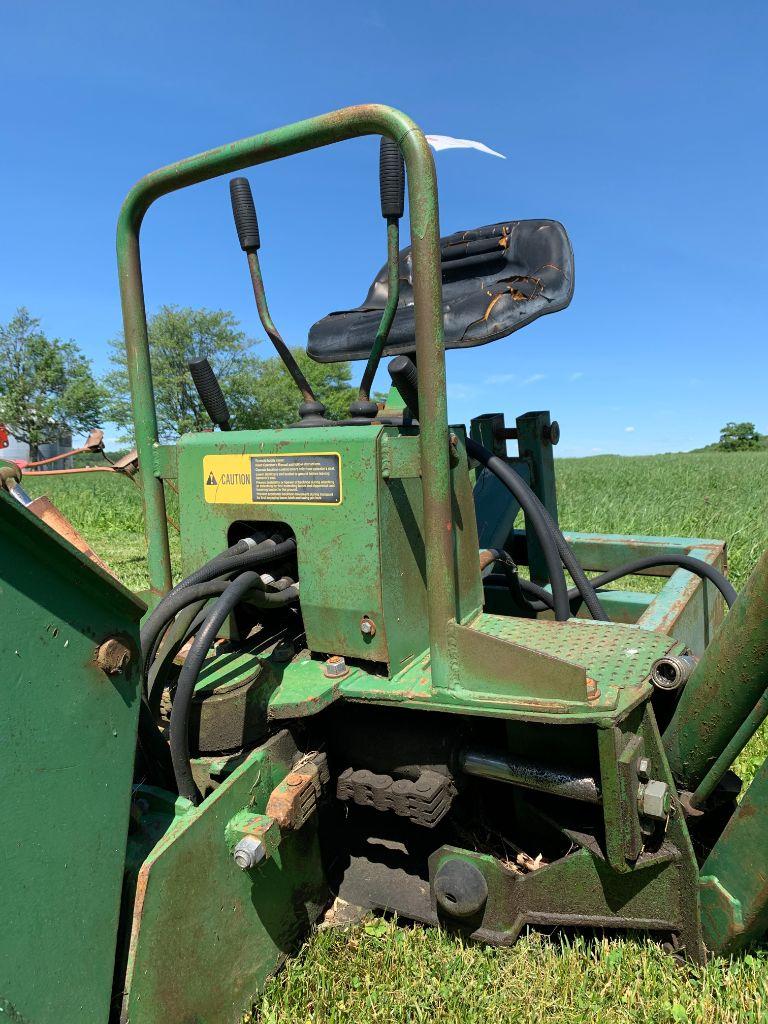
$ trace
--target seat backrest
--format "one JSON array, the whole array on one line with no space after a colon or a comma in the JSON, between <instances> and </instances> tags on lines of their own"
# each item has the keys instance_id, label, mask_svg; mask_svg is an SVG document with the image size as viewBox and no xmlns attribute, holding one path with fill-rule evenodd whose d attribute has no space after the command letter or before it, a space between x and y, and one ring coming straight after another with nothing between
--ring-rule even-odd
<instances>
[{"instance_id":1,"label":"seat backrest","mask_svg":"<svg viewBox=\"0 0 768 1024\"><path fill-rule=\"evenodd\" d=\"M564 309L572 298L574 283L573 253L564 225L550 219L501 222L469 231L459 232L441 239L441 259L445 348L475 347L505 337L541 316ZM318 363L364 359L368 356L387 298L387 265L378 272L362 305L349 310L330 313L310 329L307 352ZM398 307L384 355L414 352L414 315L411 246L400 251L400 293Z\"/></svg>"}]
</instances>

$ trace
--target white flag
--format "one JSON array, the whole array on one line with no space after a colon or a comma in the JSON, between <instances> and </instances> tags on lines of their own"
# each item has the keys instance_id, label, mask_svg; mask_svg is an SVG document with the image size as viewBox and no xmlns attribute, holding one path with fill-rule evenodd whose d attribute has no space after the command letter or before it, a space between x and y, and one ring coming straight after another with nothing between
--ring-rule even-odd
<instances>
[{"instance_id":1,"label":"white flag","mask_svg":"<svg viewBox=\"0 0 768 1024\"><path fill-rule=\"evenodd\" d=\"M480 142L472 140L454 138L449 136L429 134L425 136L428 142L436 152L447 149L465 148L474 149L506 160L506 156L494 150Z\"/></svg>"}]
</instances>

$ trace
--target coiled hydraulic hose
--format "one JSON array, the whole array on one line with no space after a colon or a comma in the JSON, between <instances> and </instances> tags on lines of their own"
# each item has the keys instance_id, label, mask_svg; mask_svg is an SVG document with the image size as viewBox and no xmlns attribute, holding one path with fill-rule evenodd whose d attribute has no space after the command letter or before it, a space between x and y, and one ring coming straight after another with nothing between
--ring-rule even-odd
<instances>
[{"instance_id":1,"label":"coiled hydraulic hose","mask_svg":"<svg viewBox=\"0 0 768 1024\"><path fill-rule=\"evenodd\" d=\"M715 585L730 609L736 599L737 592L728 579L722 573L709 563L691 556L678 554L666 554L659 556L647 556L626 563L590 579L592 587L601 587L644 570L672 566L683 568ZM536 612L554 608L554 603L551 593L528 580L519 579L522 590L538 599L530 603ZM578 589L574 588L568 591L569 601L583 597Z\"/></svg>"},{"instance_id":2,"label":"coiled hydraulic hose","mask_svg":"<svg viewBox=\"0 0 768 1024\"><path fill-rule=\"evenodd\" d=\"M537 536L545 558L552 591L552 597L556 620L565 621L570 617L570 606L568 601L567 588L559 551L551 528L541 511L543 507L525 481L500 458L467 436L466 443L467 454L487 468L491 472L507 487L523 509Z\"/></svg>"},{"instance_id":3,"label":"coiled hydraulic hose","mask_svg":"<svg viewBox=\"0 0 768 1024\"><path fill-rule=\"evenodd\" d=\"M250 590L263 585L257 572L246 571L233 580L216 602L198 631L185 660L177 682L170 719L170 750L173 769L179 793L196 805L200 802L201 796L192 774L188 738L190 713L195 686L207 654L228 616ZM294 601L298 595L298 587L290 587L279 592L259 594L259 601L272 606L282 606Z\"/></svg>"},{"instance_id":4,"label":"coiled hydraulic hose","mask_svg":"<svg viewBox=\"0 0 768 1024\"><path fill-rule=\"evenodd\" d=\"M483 465L499 479L511 492L531 521L531 505L536 508L555 544L560 560L570 574L593 619L608 622L608 617L600 602L593 585L587 577L559 528L547 509L535 493L516 472L509 467L506 462L492 453L469 436L466 442L467 454ZM526 503L520 499L519 494L525 494ZM553 578L548 562L548 570L551 581ZM537 528L536 532L541 544L541 536Z\"/></svg>"},{"instance_id":5,"label":"coiled hydraulic hose","mask_svg":"<svg viewBox=\"0 0 768 1024\"><path fill-rule=\"evenodd\" d=\"M148 667L146 674L145 688L146 696L153 713L157 713L160 699L170 670L177 655L186 642L193 637L205 619L208 600L204 599L193 603L181 610L162 636L155 644L149 660L145 663Z\"/></svg>"},{"instance_id":6,"label":"coiled hydraulic hose","mask_svg":"<svg viewBox=\"0 0 768 1024\"><path fill-rule=\"evenodd\" d=\"M587 576L554 519L535 493L531 492L535 500L540 506L545 520L551 528L562 562L576 584L576 590L582 598L589 611L592 618L599 621L609 621L609 617L602 606L593 583Z\"/></svg>"},{"instance_id":7,"label":"coiled hydraulic hose","mask_svg":"<svg viewBox=\"0 0 768 1024\"><path fill-rule=\"evenodd\" d=\"M166 611L177 600L180 593L192 587L230 576L286 556L294 552L296 548L295 540L291 538L280 543L267 541L255 546L251 542L243 541L217 556L177 584L160 602L145 622L141 630L142 642L142 651L145 657L151 650L152 645L145 646L145 637L158 636L163 624L170 621ZM190 602L185 601L177 606L176 611Z\"/></svg>"},{"instance_id":8,"label":"coiled hydraulic hose","mask_svg":"<svg viewBox=\"0 0 768 1024\"><path fill-rule=\"evenodd\" d=\"M565 621L570 617L570 609L567 597L567 587L559 553L551 529L542 513L542 506L525 481L507 466L505 462L468 436L466 442L467 454L490 470L511 492L525 512L537 536L544 555L551 586L556 620ZM396 356L387 367L392 379L413 415L418 419L418 383L416 367L408 356Z\"/></svg>"},{"instance_id":9,"label":"coiled hydraulic hose","mask_svg":"<svg viewBox=\"0 0 768 1024\"><path fill-rule=\"evenodd\" d=\"M181 610L188 606L223 593L230 584L227 580L216 579L192 585L179 591L171 591L157 606L141 628L140 635L142 657L146 666L152 659L156 642L163 631Z\"/></svg>"}]
</instances>

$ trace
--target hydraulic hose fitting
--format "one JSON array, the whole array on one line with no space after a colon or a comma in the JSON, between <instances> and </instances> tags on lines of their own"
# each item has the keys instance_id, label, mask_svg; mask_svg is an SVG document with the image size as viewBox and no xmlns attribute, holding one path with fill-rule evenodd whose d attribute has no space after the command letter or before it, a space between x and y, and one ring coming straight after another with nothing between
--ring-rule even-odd
<instances>
[{"instance_id":1,"label":"hydraulic hose fitting","mask_svg":"<svg viewBox=\"0 0 768 1024\"><path fill-rule=\"evenodd\" d=\"M699 660L691 654L682 655L666 655L656 660L651 667L650 678L653 685L658 689L664 691L674 691L685 685Z\"/></svg>"}]
</instances>

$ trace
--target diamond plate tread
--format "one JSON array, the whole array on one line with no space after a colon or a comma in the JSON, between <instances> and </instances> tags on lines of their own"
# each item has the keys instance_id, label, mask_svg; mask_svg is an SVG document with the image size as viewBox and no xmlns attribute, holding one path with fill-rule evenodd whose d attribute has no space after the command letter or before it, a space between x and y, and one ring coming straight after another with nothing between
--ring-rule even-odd
<instances>
[{"instance_id":1,"label":"diamond plate tread","mask_svg":"<svg viewBox=\"0 0 768 1024\"><path fill-rule=\"evenodd\" d=\"M668 635L649 631L633 626L576 619L565 622L516 618L483 613L471 623L471 629L557 657L576 663L585 668L588 676L595 680L602 688L614 687L621 688L639 684L647 677L654 661L671 650L684 647L681 643Z\"/></svg>"}]
</instances>

